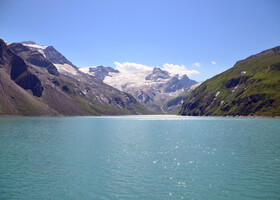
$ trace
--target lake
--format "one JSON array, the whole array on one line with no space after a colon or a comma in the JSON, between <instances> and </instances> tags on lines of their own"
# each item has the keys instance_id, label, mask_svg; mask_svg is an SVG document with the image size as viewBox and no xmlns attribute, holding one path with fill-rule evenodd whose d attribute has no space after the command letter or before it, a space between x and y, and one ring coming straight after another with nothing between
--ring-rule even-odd
<instances>
[{"instance_id":1,"label":"lake","mask_svg":"<svg viewBox=\"0 0 280 200\"><path fill-rule=\"evenodd\" d=\"M151 200L174 199L280 199L280 119L256 118L206 117L160 116L121 116L117 117L16 117L0 118L0 199L43 199L62 200L123 199L147 199Z\"/></svg>"}]
</instances>

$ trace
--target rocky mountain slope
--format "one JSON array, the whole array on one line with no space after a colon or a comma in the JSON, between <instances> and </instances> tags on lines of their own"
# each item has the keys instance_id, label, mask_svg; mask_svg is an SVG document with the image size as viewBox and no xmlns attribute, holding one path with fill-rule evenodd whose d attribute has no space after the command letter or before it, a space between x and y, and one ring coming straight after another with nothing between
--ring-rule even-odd
<instances>
[{"instance_id":1,"label":"rocky mountain slope","mask_svg":"<svg viewBox=\"0 0 280 200\"><path fill-rule=\"evenodd\" d=\"M38 98L42 95L43 88L42 87L41 82L37 76L29 70L24 60L11 51L4 42L3 40L0 40L0 115L11 115L9 114L18 115L24 114L29 115L59 115L56 111L50 108Z\"/></svg>"},{"instance_id":2,"label":"rocky mountain slope","mask_svg":"<svg viewBox=\"0 0 280 200\"><path fill-rule=\"evenodd\" d=\"M199 86L202 82L199 82L185 89L185 91L178 96L169 100L163 104L162 109L166 112L170 114L178 114L182 108L183 103L184 103L187 98L195 88Z\"/></svg>"},{"instance_id":3,"label":"rocky mountain slope","mask_svg":"<svg viewBox=\"0 0 280 200\"><path fill-rule=\"evenodd\" d=\"M40 53L49 61L54 64L54 65L60 73L65 74L69 76L75 77L79 71L77 70L79 69L68 60L59 52L52 46L45 46L39 45L32 41L26 41L20 43L30 50L36 51Z\"/></svg>"},{"instance_id":4,"label":"rocky mountain slope","mask_svg":"<svg viewBox=\"0 0 280 200\"><path fill-rule=\"evenodd\" d=\"M2 40L0 40L0 115L110 115L147 113L148 111L130 95L105 84L99 80L81 72L69 61L52 47L42 46L38 45L33 42L14 43L8 45Z\"/></svg>"},{"instance_id":5,"label":"rocky mountain slope","mask_svg":"<svg viewBox=\"0 0 280 200\"><path fill-rule=\"evenodd\" d=\"M170 112L171 108L166 110L163 109L164 103L189 91L189 87L197 83L196 81L189 79L185 74L181 77L178 75L172 75L160 68L156 67L151 70L147 70L125 73L126 72L121 72L110 67L100 66L96 66L97 67L78 68L83 72L87 73L99 79L105 83L114 87L122 91L132 94L135 98L149 109L153 111L161 113L165 113Z\"/></svg>"},{"instance_id":6,"label":"rocky mountain slope","mask_svg":"<svg viewBox=\"0 0 280 200\"><path fill-rule=\"evenodd\" d=\"M255 55L251 56L244 60L239 61L230 69L204 82L194 90L184 103L180 114L185 115L233 115L252 116L250 115L259 116L280 116L280 46L267 50Z\"/></svg>"}]
</instances>

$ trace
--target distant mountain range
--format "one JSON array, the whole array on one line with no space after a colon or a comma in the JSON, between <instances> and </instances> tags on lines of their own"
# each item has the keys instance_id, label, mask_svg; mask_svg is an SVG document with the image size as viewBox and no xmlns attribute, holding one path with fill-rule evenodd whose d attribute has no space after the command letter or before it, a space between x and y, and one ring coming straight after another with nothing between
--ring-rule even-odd
<instances>
[{"instance_id":1,"label":"distant mountain range","mask_svg":"<svg viewBox=\"0 0 280 200\"><path fill-rule=\"evenodd\" d=\"M244 116L280 116L280 46L267 50L255 55L251 56L244 60L239 61L230 69L204 82L192 92L184 103L180 114L185 115L202 115L211 116L220 115L224 116L228 115L233 116L239 115Z\"/></svg>"},{"instance_id":2,"label":"distant mountain range","mask_svg":"<svg viewBox=\"0 0 280 200\"><path fill-rule=\"evenodd\" d=\"M176 75L172 75L166 71L160 68L155 67L151 70L147 70L132 72L121 72L110 67L100 66L96 66L94 67L78 68L83 72L95 77L107 84L116 88L120 90L131 94L140 102L146 107L154 112L163 113L171 112L177 109L181 106L183 102L179 101L171 107L163 107L168 101L181 95L186 96L190 91L196 87L190 87L197 84L197 82L190 79L184 74L181 78L178 74Z\"/></svg>"},{"instance_id":3,"label":"distant mountain range","mask_svg":"<svg viewBox=\"0 0 280 200\"><path fill-rule=\"evenodd\" d=\"M87 74L80 72L77 67L69 61L53 47L49 46L42 46L38 45L33 42L27 42L7 44L0 38L0 115L68 115L109 115L132 114L146 114L150 112L139 103L132 95L120 91Z\"/></svg>"},{"instance_id":4,"label":"distant mountain range","mask_svg":"<svg viewBox=\"0 0 280 200\"><path fill-rule=\"evenodd\" d=\"M237 62L232 68L202 83L198 83L185 75L171 74L161 68L150 68L140 71L127 72L102 65L84 68L79 68L68 60L52 46L43 46L30 41L18 43L7 43L0 39L0 115L38 116L112 115L166 113L197 116L197 115L214 116L280 116L280 46L262 52Z\"/></svg>"},{"instance_id":5,"label":"distant mountain range","mask_svg":"<svg viewBox=\"0 0 280 200\"><path fill-rule=\"evenodd\" d=\"M115 88L126 93L132 94L133 97L152 112L163 113L178 111L183 102L179 102L177 104L167 108L163 106L167 101L185 93L189 94L191 86L197 83L196 81L190 79L185 75L181 77L178 75L170 75L168 72L156 67L152 70L138 72L122 73L111 67L100 66L81 68L75 66L51 46L42 46L30 41L20 43L25 46L25 47L40 53L48 60L54 64L58 71L60 73L78 80L82 80L85 72L86 73Z\"/></svg>"}]
</instances>

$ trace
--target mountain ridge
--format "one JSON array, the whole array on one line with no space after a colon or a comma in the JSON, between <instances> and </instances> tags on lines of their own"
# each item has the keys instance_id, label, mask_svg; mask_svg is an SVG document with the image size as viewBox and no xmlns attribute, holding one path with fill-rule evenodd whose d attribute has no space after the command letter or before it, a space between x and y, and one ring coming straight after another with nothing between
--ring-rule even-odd
<instances>
[{"instance_id":1,"label":"mountain ridge","mask_svg":"<svg viewBox=\"0 0 280 200\"><path fill-rule=\"evenodd\" d=\"M229 115L234 116L280 116L280 46L276 46L276 47L266 50L254 55L250 56L243 60L238 61L232 68L207 80L194 90L184 103L180 112L181 115L188 115L225 116Z\"/></svg>"},{"instance_id":2,"label":"mountain ridge","mask_svg":"<svg viewBox=\"0 0 280 200\"><path fill-rule=\"evenodd\" d=\"M111 67L101 66L91 67L79 68L80 71L87 73L99 79L105 83L125 92L130 93L140 102L146 107L150 110L159 113L167 113L163 110L163 106L165 102L182 94L187 91L189 87L197 83L196 81L189 79L185 74L181 77L178 75L173 75L166 71L158 67L155 67L149 70L130 72L119 71ZM101 72L105 72L102 75Z\"/></svg>"},{"instance_id":3,"label":"mountain ridge","mask_svg":"<svg viewBox=\"0 0 280 200\"><path fill-rule=\"evenodd\" d=\"M71 69L76 70L77 77L70 73L60 73L65 71L61 70L57 70L57 63L52 63L47 57L44 50L49 48L32 42L25 46L19 43L13 43L8 45L2 40L0 40L0 66L2 92L0 94L0 115L45 115L49 116L60 115L68 116L87 115L112 115L149 113L146 109L137 102L131 95L122 92L110 86L105 84L97 79L81 72L74 65L70 65L68 61L64 63L60 60L61 65L67 64ZM53 55L61 56L55 52ZM14 91L19 91L17 96ZM33 45L30 49L28 45ZM48 70L50 66L53 70ZM6 87L11 87L10 91ZM16 105L20 102L20 107ZM56 51L53 47L51 50ZM55 59L53 56L53 62Z\"/></svg>"}]
</instances>

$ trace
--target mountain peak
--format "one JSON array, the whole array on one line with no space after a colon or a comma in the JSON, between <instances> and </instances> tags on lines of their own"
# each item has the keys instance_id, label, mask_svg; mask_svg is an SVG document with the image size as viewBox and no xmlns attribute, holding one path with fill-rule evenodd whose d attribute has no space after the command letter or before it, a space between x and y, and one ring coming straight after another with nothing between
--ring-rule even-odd
<instances>
[{"instance_id":1,"label":"mountain peak","mask_svg":"<svg viewBox=\"0 0 280 200\"><path fill-rule=\"evenodd\" d=\"M43 53L41 52L48 47L48 46L39 45L32 41L24 41L19 43L27 47L32 50L42 51L40 52L40 53L44 54Z\"/></svg>"},{"instance_id":2,"label":"mountain peak","mask_svg":"<svg viewBox=\"0 0 280 200\"><path fill-rule=\"evenodd\" d=\"M107 73L107 76L109 72L118 73L119 73L119 71L114 69L115 68L103 66L104 65L98 65L100 66L90 67L89 68L89 72L95 72L99 71L102 72Z\"/></svg>"},{"instance_id":3,"label":"mountain peak","mask_svg":"<svg viewBox=\"0 0 280 200\"><path fill-rule=\"evenodd\" d=\"M54 64L58 71L62 73L66 72L69 73L76 74L78 70L76 66L74 65L68 60L59 52L52 46L45 46L39 45L32 41L25 41L20 43L31 50L37 51L43 55L47 60Z\"/></svg>"},{"instance_id":4,"label":"mountain peak","mask_svg":"<svg viewBox=\"0 0 280 200\"><path fill-rule=\"evenodd\" d=\"M164 70L162 70L162 69L158 67L154 67L153 69L153 73L162 73L168 75L170 74L166 71Z\"/></svg>"},{"instance_id":5,"label":"mountain peak","mask_svg":"<svg viewBox=\"0 0 280 200\"><path fill-rule=\"evenodd\" d=\"M189 78L185 73L181 78L180 80L189 80Z\"/></svg>"},{"instance_id":6,"label":"mountain peak","mask_svg":"<svg viewBox=\"0 0 280 200\"><path fill-rule=\"evenodd\" d=\"M102 81L104 80L106 76L109 76L109 73L119 73L119 71L111 67L108 67L101 65L97 66L89 67L79 68L79 70L83 72L91 75L92 76L93 76Z\"/></svg>"},{"instance_id":7,"label":"mountain peak","mask_svg":"<svg viewBox=\"0 0 280 200\"><path fill-rule=\"evenodd\" d=\"M165 71L158 67L155 67L152 72L153 73L145 77L147 78L144 79L148 80L152 80L157 81L159 79L166 79L170 78L169 73L166 71Z\"/></svg>"},{"instance_id":8,"label":"mountain peak","mask_svg":"<svg viewBox=\"0 0 280 200\"><path fill-rule=\"evenodd\" d=\"M19 42L22 44L37 44L33 41L21 41L23 42Z\"/></svg>"}]
</instances>

